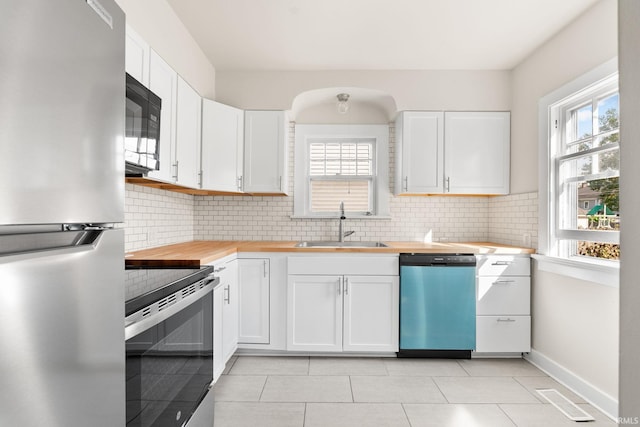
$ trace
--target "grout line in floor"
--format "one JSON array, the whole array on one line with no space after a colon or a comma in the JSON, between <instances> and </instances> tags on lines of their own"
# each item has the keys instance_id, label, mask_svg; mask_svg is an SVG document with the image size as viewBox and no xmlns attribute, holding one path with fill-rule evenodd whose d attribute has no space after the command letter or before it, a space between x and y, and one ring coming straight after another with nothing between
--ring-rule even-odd
<instances>
[{"instance_id":1,"label":"grout line in floor","mask_svg":"<svg viewBox=\"0 0 640 427\"><path fill-rule=\"evenodd\" d=\"M308 403L306 401L304 404L303 421L302 427L304 427L306 425L307 407Z\"/></svg>"},{"instance_id":2,"label":"grout line in floor","mask_svg":"<svg viewBox=\"0 0 640 427\"><path fill-rule=\"evenodd\" d=\"M412 424L410 419L406 411L405 404L406 403L400 403L401 406L407 420L409 427L412 427Z\"/></svg>"},{"instance_id":3,"label":"grout line in floor","mask_svg":"<svg viewBox=\"0 0 640 427\"><path fill-rule=\"evenodd\" d=\"M349 380L349 384L351 393L352 403L355 403L355 400L354 395L352 382L351 375L348 376Z\"/></svg>"},{"instance_id":4,"label":"grout line in floor","mask_svg":"<svg viewBox=\"0 0 640 427\"><path fill-rule=\"evenodd\" d=\"M260 394L258 398L258 402L262 402L262 396L265 390L267 381L268 381L269 377L269 375L266 375L265 378L265 380L261 389Z\"/></svg>"}]
</instances>

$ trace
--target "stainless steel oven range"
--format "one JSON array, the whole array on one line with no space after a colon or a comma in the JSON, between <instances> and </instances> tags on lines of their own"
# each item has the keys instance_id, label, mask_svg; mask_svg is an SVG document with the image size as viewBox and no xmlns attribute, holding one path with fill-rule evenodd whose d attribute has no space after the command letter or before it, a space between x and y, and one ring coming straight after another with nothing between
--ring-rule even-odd
<instances>
[{"instance_id":1,"label":"stainless steel oven range","mask_svg":"<svg viewBox=\"0 0 640 427\"><path fill-rule=\"evenodd\" d=\"M126 427L187 427L211 426L213 422L213 321L213 288L220 280L213 276L213 267L206 266L194 269L136 268L126 270L125 338L126 342Z\"/></svg>"}]
</instances>

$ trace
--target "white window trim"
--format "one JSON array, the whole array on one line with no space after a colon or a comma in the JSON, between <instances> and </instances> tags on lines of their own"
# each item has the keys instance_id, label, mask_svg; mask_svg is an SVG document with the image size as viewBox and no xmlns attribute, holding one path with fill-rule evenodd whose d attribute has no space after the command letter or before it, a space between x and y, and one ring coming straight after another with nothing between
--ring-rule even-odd
<instances>
[{"instance_id":1,"label":"white window trim","mask_svg":"<svg viewBox=\"0 0 640 427\"><path fill-rule=\"evenodd\" d=\"M555 195L550 189L550 183L555 180L555 168L550 156L550 107L581 90L611 76L617 72L617 57L610 60L545 96L539 102L539 190L539 255L534 256L541 270L579 279L614 287L619 287L619 263L603 260L596 260L577 258L566 258L555 256L554 245L556 244L555 225L556 220L552 211Z\"/></svg>"},{"instance_id":2,"label":"white window trim","mask_svg":"<svg viewBox=\"0 0 640 427\"><path fill-rule=\"evenodd\" d=\"M375 192L373 196L374 210L374 215L349 216L358 218L377 219L390 218L389 203L390 196L389 185L389 125L295 125L294 207L293 218L332 218L336 216L324 213L316 214L309 212L308 202L309 198L308 179L309 172L308 155L308 140L322 138L359 138L375 140Z\"/></svg>"}]
</instances>

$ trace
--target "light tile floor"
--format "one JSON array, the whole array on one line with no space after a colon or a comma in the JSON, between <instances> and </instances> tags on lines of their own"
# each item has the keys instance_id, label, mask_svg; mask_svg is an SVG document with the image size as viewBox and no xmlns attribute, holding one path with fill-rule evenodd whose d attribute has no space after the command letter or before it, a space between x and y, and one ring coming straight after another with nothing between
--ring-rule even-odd
<instances>
[{"instance_id":1,"label":"light tile floor","mask_svg":"<svg viewBox=\"0 0 640 427\"><path fill-rule=\"evenodd\" d=\"M487 427L553 427L576 426L576 422L570 420L535 392L537 388L555 388L596 418L595 422L587 423L589 427L616 426L614 422L576 395L523 359L481 359L459 360L375 358L283 357L263 357L241 356L232 358L215 387L215 427Z\"/></svg>"}]
</instances>

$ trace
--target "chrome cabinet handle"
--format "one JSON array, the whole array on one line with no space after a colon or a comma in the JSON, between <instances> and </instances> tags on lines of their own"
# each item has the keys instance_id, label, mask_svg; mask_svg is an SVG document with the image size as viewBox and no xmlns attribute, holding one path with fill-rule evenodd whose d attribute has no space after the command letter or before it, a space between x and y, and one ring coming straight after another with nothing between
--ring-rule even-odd
<instances>
[{"instance_id":1,"label":"chrome cabinet handle","mask_svg":"<svg viewBox=\"0 0 640 427\"><path fill-rule=\"evenodd\" d=\"M515 283L515 280L497 280L492 283L492 284L496 285L497 284L506 284Z\"/></svg>"},{"instance_id":2,"label":"chrome cabinet handle","mask_svg":"<svg viewBox=\"0 0 640 427\"><path fill-rule=\"evenodd\" d=\"M175 168L175 175L171 176L176 180L174 181L178 181L178 174L179 166L179 162L177 159L176 161L173 165Z\"/></svg>"},{"instance_id":3,"label":"chrome cabinet handle","mask_svg":"<svg viewBox=\"0 0 640 427\"><path fill-rule=\"evenodd\" d=\"M498 317L497 322L513 322L517 321L515 319L507 318L505 319L499 318Z\"/></svg>"},{"instance_id":4,"label":"chrome cabinet handle","mask_svg":"<svg viewBox=\"0 0 640 427\"><path fill-rule=\"evenodd\" d=\"M203 177L203 172L201 169L198 174L198 186L202 187Z\"/></svg>"},{"instance_id":5,"label":"chrome cabinet handle","mask_svg":"<svg viewBox=\"0 0 640 427\"><path fill-rule=\"evenodd\" d=\"M214 272L220 272L226 269L228 267L224 266L221 266L223 267L220 267L216 269L214 269Z\"/></svg>"},{"instance_id":6,"label":"chrome cabinet handle","mask_svg":"<svg viewBox=\"0 0 640 427\"><path fill-rule=\"evenodd\" d=\"M238 176L237 179L237 189L240 191L242 191L243 181L243 176Z\"/></svg>"},{"instance_id":7,"label":"chrome cabinet handle","mask_svg":"<svg viewBox=\"0 0 640 427\"><path fill-rule=\"evenodd\" d=\"M265 259L263 262L263 277L266 278L267 276L267 262Z\"/></svg>"},{"instance_id":8,"label":"chrome cabinet handle","mask_svg":"<svg viewBox=\"0 0 640 427\"><path fill-rule=\"evenodd\" d=\"M405 176L404 181L404 191L407 191L408 193L408 176Z\"/></svg>"},{"instance_id":9,"label":"chrome cabinet handle","mask_svg":"<svg viewBox=\"0 0 640 427\"><path fill-rule=\"evenodd\" d=\"M279 187L280 191L284 191L282 187L283 180L281 175L280 177L279 175Z\"/></svg>"},{"instance_id":10,"label":"chrome cabinet handle","mask_svg":"<svg viewBox=\"0 0 640 427\"><path fill-rule=\"evenodd\" d=\"M348 278L345 278L344 281L344 285L345 291L344 289L345 295L349 295L349 283Z\"/></svg>"},{"instance_id":11,"label":"chrome cabinet handle","mask_svg":"<svg viewBox=\"0 0 640 427\"><path fill-rule=\"evenodd\" d=\"M447 177L446 180L446 192L450 192L450 177Z\"/></svg>"},{"instance_id":12,"label":"chrome cabinet handle","mask_svg":"<svg viewBox=\"0 0 640 427\"><path fill-rule=\"evenodd\" d=\"M230 304L230 285L228 285L224 287L224 292L225 290L226 295L224 298L224 302L228 304Z\"/></svg>"},{"instance_id":13,"label":"chrome cabinet handle","mask_svg":"<svg viewBox=\"0 0 640 427\"><path fill-rule=\"evenodd\" d=\"M492 263L492 265L497 266L499 266L510 265L514 263L513 261L496 261Z\"/></svg>"}]
</instances>

